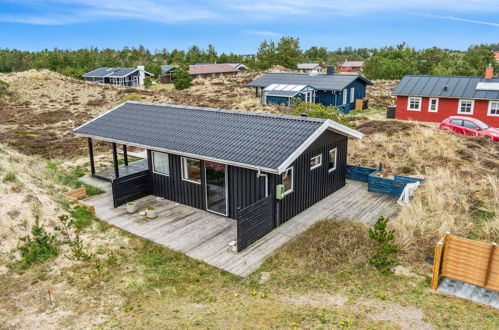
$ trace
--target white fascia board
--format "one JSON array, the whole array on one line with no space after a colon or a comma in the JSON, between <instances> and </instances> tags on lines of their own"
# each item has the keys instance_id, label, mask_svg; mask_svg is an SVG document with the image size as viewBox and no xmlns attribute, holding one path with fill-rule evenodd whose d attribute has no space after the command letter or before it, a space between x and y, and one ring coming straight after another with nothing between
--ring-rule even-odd
<instances>
[{"instance_id":1,"label":"white fascia board","mask_svg":"<svg viewBox=\"0 0 499 330\"><path fill-rule=\"evenodd\" d=\"M330 130L342 135L352 138L356 138L361 139L364 135L360 132L355 130L328 119L311 135L303 142L301 146L294 151L278 168L278 174L280 174L288 168L308 147L323 133L327 130Z\"/></svg>"}]
</instances>

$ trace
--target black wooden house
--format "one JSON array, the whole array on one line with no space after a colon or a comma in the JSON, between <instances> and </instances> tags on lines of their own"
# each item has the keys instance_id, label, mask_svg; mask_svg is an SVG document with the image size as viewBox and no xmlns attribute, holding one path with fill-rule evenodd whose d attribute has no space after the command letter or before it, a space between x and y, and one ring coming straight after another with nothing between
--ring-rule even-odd
<instances>
[{"instance_id":1,"label":"black wooden house","mask_svg":"<svg viewBox=\"0 0 499 330\"><path fill-rule=\"evenodd\" d=\"M361 138L363 134L330 120L295 116L138 102L127 102L75 129L74 133L88 138L92 171L94 175L92 139L110 142L113 146L116 175L112 182L115 207L149 194L161 197L237 220L239 251L255 240L345 185L346 181L347 146L348 138ZM117 162L117 145L123 145L126 158L126 146L134 146L147 149L148 159L143 169L120 177Z\"/></svg>"}]
</instances>

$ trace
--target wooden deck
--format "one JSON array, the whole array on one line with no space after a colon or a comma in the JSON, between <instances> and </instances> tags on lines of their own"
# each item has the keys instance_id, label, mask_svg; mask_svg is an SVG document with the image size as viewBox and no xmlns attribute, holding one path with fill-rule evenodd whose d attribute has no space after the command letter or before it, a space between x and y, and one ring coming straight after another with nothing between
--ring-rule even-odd
<instances>
[{"instance_id":1,"label":"wooden deck","mask_svg":"<svg viewBox=\"0 0 499 330\"><path fill-rule=\"evenodd\" d=\"M185 254L190 257L203 261L213 266L243 277L247 276L261 265L267 256L316 222L326 218L342 220L350 219L372 224L380 214L391 216L395 215L399 209L396 198L391 196L367 192L367 184L356 181L348 181L346 186L288 221L259 240L242 252L235 252L228 244L236 239L236 221L201 210L152 196L147 196L140 200L140 208L153 202L158 210L158 218L151 220L138 214L129 215L126 211L126 205L113 209L110 184L93 178L84 177L83 181L96 185L106 190L104 194L94 196L85 200L96 208L96 216L107 222L129 232Z\"/></svg>"}]
</instances>

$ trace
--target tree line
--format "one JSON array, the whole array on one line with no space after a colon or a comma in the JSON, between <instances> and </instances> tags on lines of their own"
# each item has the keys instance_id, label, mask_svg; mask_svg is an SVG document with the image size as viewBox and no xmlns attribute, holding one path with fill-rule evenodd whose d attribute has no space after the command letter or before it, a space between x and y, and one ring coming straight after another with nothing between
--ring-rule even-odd
<instances>
[{"instance_id":1,"label":"tree line","mask_svg":"<svg viewBox=\"0 0 499 330\"><path fill-rule=\"evenodd\" d=\"M372 79L399 79L406 74L443 75L482 75L486 66L490 63L495 66L494 51L498 51L499 44L470 46L466 51L452 50L435 47L419 50L404 44L379 48L357 48L347 47L330 50L323 46L313 46L306 50L301 49L299 39L292 37L282 37L279 41L265 40L261 43L254 58L248 58L232 53L218 53L212 44L205 49L194 45L185 50L174 49L170 51L165 49L151 51L142 46L136 47L125 47L120 50L111 49L85 48L75 50L49 49L33 52L14 49L0 49L0 72L13 72L34 69L48 69L72 77L81 79L82 74L100 67L134 67L138 65L146 65L146 70L158 77L161 73L161 65L167 64L184 65L199 63L243 63L253 70L266 70L277 65L296 70L296 65L301 62L314 62L331 65L341 64L345 60L363 60L365 64L363 74Z\"/></svg>"}]
</instances>

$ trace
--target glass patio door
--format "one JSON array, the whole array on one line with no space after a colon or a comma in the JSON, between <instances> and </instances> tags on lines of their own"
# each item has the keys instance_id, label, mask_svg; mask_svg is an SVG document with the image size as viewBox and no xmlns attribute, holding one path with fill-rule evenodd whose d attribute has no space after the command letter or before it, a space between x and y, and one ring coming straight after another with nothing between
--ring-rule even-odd
<instances>
[{"instance_id":1,"label":"glass patio door","mask_svg":"<svg viewBox=\"0 0 499 330\"><path fill-rule=\"evenodd\" d=\"M228 215L227 200L227 169L225 164L207 161L205 161L206 201L206 210L223 215Z\"/></svg>"}]
</instances>

